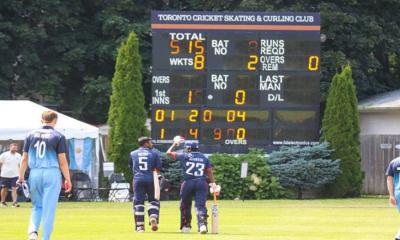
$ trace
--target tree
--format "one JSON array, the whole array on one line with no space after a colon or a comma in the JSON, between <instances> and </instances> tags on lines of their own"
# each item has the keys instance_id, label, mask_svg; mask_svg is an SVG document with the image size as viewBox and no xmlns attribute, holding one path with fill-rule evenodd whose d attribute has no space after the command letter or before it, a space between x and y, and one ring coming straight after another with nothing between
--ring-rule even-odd
<instances>
[{"instance_id":1,"label":"tree","mask_svg":"<svg viewBox=\"0 0 400 240\"><path fill-rule=\"evenodd\" d=\"M134 26L134 22L144 21L143 15L148 13L143 10L148 4L137 4L132 0L110 1L97 1L93 0L75 1L45 0L23 1L4 0L0 2L0 99L14 99L22 97L44 104L58 105L61 110L69 110L74 117L96 124L106 122L109 105L109 97L111 93L111 80L113 75L117 48L130 31L141 28Z\"/></svg>"},{"instance_id":2,"label":"tree","mask_svg":"<svg viewBox=\"0 0 400 240\"><path fill-rule=\"evenodd\" d=\"M125 43L124 41L118 51L115 69L115 73L112 82L112 94L110 98L110 103L108 123L110 127L109 135L110 137L110 142L108 154L109 159L115 162L115 170L118 172L123 172L128 179L132 174L128 166L129 154L133 149L138 147L137 140L139 136L147 135L147 130L144 125L146 120L146 112L144 108L144 98L142 86L141 64L141 60L138 49L139 45L136 34L132 32Z\"/></svg>"},{"instance_id":3,"label":"tree","mask_svg":"<svg viewBox=\"0 0 400 240\"><path fill-rule=\"evenodd\" d=\"M50 1L6 1L0 1L0 15L2 23L0 26L0 97L4 99L15 99L20 95L38 100L43 99L48 102L60 102L64 88L62 82L74 66L77 59L81 58L80 51L76 47L74 40L75 34L67 35L61 40L60 36L69 29L77 27L78 23L71 18L72 12L81 12L73 2L63 2L58 0Z\"/></svg>"},{"instance_id":4,"label":"tree","mask_svg":"<svg viewBox=\"0 0 400 240\"><path fill-rule=\"evenodd\" d=\"M330 143L334 151L331 157L341 159L341 174L336 181L331 187L331 192L338 197L351 197L360 196L363 176L361 168L361 162L359 148L360 144L359 139L359 134L360 130L356 96L354 83L353 83L351 67L347 65L340 74L335 75L328 93L327 104L322 123L323 134L321 139Z\"/></svg>"},{"instance_id":5,"label":"tree","mask_svg":"<svg viewBox=\"0 0 400 240\"><path fill-rule=\"evenodd\" d=\"M329 143L323 143L318 145L307 147L281 147L279 151L276 151L271 154L268 162L271 167L271 174L277 177L281 185L285 187L294 188L297 192L298 199L302 199L303 191L306 189L312 189L319 188L329 183L332 183L340 173L340 160L331 160L331 151L328 147Z\"/></svg>"},{"instance_id":6,"label":"tree","mask_svg":"<svg viewBox=\"0 0 400 240\"><path fill-rule=\"evenodd\" d=\"M400 49L397 44L400 40L400 19L396 16L400 7L400 2L391 0L376 1L372 0L358 1L350 0L332 1L320 1L308 0L296 1L282 0L273 2L265 0L238 0L216 1L189 0L185 1L175 0L135 0L101 1L92 0L76 1L46 0L25 1L1 0L0 5L0 99L28 98L41 103L59 104L62 110L71 110L74 117L95 124L104 123L107 118L107 112L111 90L111 80L114 72L116 49L130 31L135 31L140 41L140 50L142 54L142 72L146 106L151 102L151 46L150 13L151 9L186 11L194 10L201 11L303 11L321 12L321 32L327 36L326 41L321 44L321 68L322 76L321 83L322 103L325 99L334 74L347 62L351 62L358 98L362 99L375 94L400 88Z\"/></svg>"},{"instance_id":7,"label":"tree","mask_svg":"<svg viewBox=\"0 0 400 240\"><path fill-rule=\"evenodd\" d=\"M400 50L397 45L400 40L400 21L396 14L400 8L400 2L389 0L376 1L372 0L359 1L345 0L338 1L334 0L320 1L309 0L295 1L285 0L273 2L265 0L242 0L236 10L255 11L298 11L321 12L321 33L325 34L327 40L321 44L321 70L322 74L321 85L322 101L325 101L327 92L331 83L331 79L342 66L349 62L352 66L359 99L363 99L374 94L400 88L399 76L400 72Z\"/></svg>"}]
</instances>

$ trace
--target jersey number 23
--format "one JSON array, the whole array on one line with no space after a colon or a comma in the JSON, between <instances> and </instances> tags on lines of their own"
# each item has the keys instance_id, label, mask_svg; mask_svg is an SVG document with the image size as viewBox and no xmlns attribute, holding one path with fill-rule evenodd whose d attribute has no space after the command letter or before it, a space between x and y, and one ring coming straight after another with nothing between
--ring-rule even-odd
<instances>
[{"instance_id":1,"label":"jersey number 23","mask_svg":"<svg viewBox=\"0 0 400 240\"><path fill-rule=\"evenodd\" d=\"M186 174L196 176L203 176L204 172L204 167L205 167L204 163L198 163L190 162L186 162L186 168L187 166L186 173Z\"/></svg>"}]
</instances>

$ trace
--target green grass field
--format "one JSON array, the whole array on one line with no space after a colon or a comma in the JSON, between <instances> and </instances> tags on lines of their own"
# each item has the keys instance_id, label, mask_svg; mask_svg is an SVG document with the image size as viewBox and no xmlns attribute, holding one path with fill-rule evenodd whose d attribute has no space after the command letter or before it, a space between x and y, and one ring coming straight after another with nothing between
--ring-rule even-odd
<instances>
[{"instance_id":1,"label":"green grass field","mask_svg":"<svg viewBox=\"0 0 400 240\"><path fill-rule=\"evenodd\" d=\"M171 239L264 239L295 240L338 239L349 240L364 239L375 240L392 239L400 225L400 217L394 208L388 207L387 198L362 198L358 199L322 200L277 200L255 201L219 201L220 234L216 235L199 235L196 231L189 234L182 234L178 232L179 222L178 202L162 202L160 230L153 234L147 226L145 234L138 234L133 231L133 216L131 203L98 203L64 202L60 203L57 213L55 227L52 239L57 240L111 240L140 239L164 240ZM30 212L30 203L23 203L21 208L16 209L9 207L0 209L0 239L11 240L27 239L26 231Z\"/></svg>"}]
</instances>

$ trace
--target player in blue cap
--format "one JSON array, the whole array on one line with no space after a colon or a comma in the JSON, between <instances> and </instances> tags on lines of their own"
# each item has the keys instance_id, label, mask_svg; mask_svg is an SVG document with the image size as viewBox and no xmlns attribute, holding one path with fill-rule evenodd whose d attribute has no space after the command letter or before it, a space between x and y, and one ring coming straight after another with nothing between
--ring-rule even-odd
<instances>
[{"instance_id":1,"label":"player in blue cap","mask_svg":"<svg viewBox=\"0 0 400 240\"><path fill-rule=\"evenodd\" d=\"M58 118L56 113L52 111L45 111L42 115L42 122L44 125L40 128L29 133L25 140L23 153L20 167L18 183L24 183L24 175L28 165L30 169L29 181L30 191L30 195L32 202L32 213L28 230L29 240L38 240L39 227L42 223L42 240L49 240L53 229L54 218L59 196L61 190L62 174L65 179L66 192L71 192L71 186L68 164L66 157L66 137L54 129Z\"/></svg>"},{"instance_id":2,"label":"player in blue cap","mask_svg":"<svg viewBox=\"0 0 400 240\"><path fill-rule=\"evenodd\" d=\"M198 141L185 141L185 152L173 152L174 149L180 142L179 138L174 138L174 141L172 145L167 151L167 153L172 159L180 161L183 172L183 178L184 180L181 185L180 196L181 200L180 205L181 220L180 227L181 232L185 233L191 231L191 221L192 217L191 212L192 200L193 196L195 200L195 207L198 227L198 231L203 234L207 233L207 214L206 201L208 189L207 178L212 188L216 190L216 186L211 165L209 159L199 151L199 145Z\"/></svg>"},{"instance_id":3,"label":"player in blue cap","mask_svg":"<svg viewBox=\"0 0 400 240\"><path fill-rule=\"evenodd\" d=\"M400 157L393 159L390 163L387 169L385 174L387 177L387 186L389 194L389 201L390 205L395 206L397 206L398 211L400 211ZM399 230L395 237L395 240L400 240L400 230Z\"/></svg>"},{"instance_id":4,"label":"player in blue cap","mask_svg":"<svg viewBox=\"0 0 400 240\"><path fill-rule=\"evenodd\" d=\"M133 173L134 177L133 181L134 189L134 210L135 228L136 232L141 233L145 232L145 208L144 203L146 196L149 203L148 210L149 222L153 231L157 231L158 227L160 202L155 197L154 176L153 172L155 171L158 173L161 169L161 162L158 153L153 148L152 139L149 137L140 137L138 140L139 148L130 154L129 166Z\"/></svg>"}]
</instances>

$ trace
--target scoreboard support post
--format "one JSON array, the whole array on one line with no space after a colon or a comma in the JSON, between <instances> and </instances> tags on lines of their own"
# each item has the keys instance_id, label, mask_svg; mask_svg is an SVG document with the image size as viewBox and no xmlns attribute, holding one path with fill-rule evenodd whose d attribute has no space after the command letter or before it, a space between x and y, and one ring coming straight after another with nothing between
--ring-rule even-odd
<instances>
[{"instance_id":1,"label":"scoreboard support post","mask_svg":"<svg viewBox=\"0 0 400 240\"><path fill-rule=\"evenodd\" d=\"M240 176L242 184L242 188L241 197L242 201L244 201L244 197L245 181L246 180L248 173L248 162L242 162L241 165L241 171Z\"/></svg>"}]
</instances>

